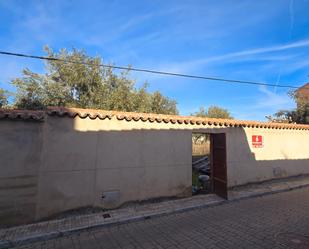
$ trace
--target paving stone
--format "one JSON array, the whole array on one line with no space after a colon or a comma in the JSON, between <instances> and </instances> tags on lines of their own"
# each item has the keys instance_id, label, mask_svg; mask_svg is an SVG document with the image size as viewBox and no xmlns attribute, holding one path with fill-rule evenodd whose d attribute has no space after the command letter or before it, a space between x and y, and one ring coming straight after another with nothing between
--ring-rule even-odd
<instances>
[{"instance_id":1,"label":"paving stone","mask_svg":"<svg viewBox=\"0 0 309 249\"><path fill-rule=\"evenodd\" d=\"M90 248L183 248L182 244L187 244L191 241L197 248L207 242L210 247L217 248L225 246L239 248L241 244L252 248L267 244L279 249L281 245L276 245L273 238L268 236L274 231L281 231L288 225L294 224L294 231L299 233L309 230L308 202L305 196L301 197L299 193L309 196L308 188L299 189L289 192L249 199L242 199L249 196L258 196L265 193L283 191L293 188L305 187L309 185L309 177L292 178L287 181L278 181L257 185L248 186L244 188L235 189L229 193L233 202L226 202L215 195L197 196L190 198L140 205L136 205L121 209L108 211L112 218L104 219L102 213L83 215L5 229L0 229L0 241L6 241L26 243L28 238L45 239L57 237L45 244L35 243L30 247L20 245L20 248L84 248L86 244ZM118 223L123 225L95 229L90 231L90 227L101 226ZM125 224L123 222L133 220L140 220L147 216L154 217L143 221ZM76 240L75 234L70 234L76 230L86 231L86 235L83 231L80 238ZM181 213L160 217L160 215L176 212L181 210ZM208 207L213 205L225 203L220 206ZM243 241L245 234L249 240ZM236 237L243 243L237 243ZM69 236L59 237L64 234ZM268 237L269 243L265 242Z\"/></svg>"}]
</instances>

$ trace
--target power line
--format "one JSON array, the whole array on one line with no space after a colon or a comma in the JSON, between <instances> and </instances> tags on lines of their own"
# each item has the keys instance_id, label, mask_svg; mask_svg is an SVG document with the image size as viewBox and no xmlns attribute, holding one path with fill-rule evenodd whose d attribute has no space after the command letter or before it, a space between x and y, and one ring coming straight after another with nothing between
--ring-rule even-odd
<instances>
[{"instance_id":1,"label":"power line","mask_svg":"<svg viewBox=\"0 0 309 249\"><path fill-rule=\"evenodd\" d=\"M232 79L203 76L186 74L177 73L162 71L147 69L130 67L111 65L104 64L100 64L97 66L122 70L132 70L132 71L163 75L189 78L206 80L217 81L240 84L258 85L275 87L286 88L291 88L296 89L300 88L298 86L286 85L279 85L271 83L262 82L248 81ZM74 61L51 57L40 56L9 52L5 51L0 51L1 56L2 55L13 56L29 58L36 59L54 61L59 61L67 63L81 64L86 65L94 65L91 63Z\"/></svg>"}]
</instances>

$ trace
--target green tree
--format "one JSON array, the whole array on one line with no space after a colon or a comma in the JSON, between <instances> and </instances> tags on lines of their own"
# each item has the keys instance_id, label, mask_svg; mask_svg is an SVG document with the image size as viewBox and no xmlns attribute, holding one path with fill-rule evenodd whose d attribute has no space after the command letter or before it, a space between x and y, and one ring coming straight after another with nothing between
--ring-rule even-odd
<instances>
[{"instance_id":1,"label":"green tree","mask_svg":"<svg viewBox=\"0 0 309 249\"><path fill-rule=\"evenodd\" d=\"M217 118L228 119L233 119L233 118L228 110L217 106L209 106L208 110L207 108L206 110L204 106L201 106L198 112L192 113L191 115L199 117ZM194 133L192 137L192 140L193 144L205 143L210 140L209 136L208 136L204 134Z\"/></svg>"},{"instance_id":2,"label":"green tree","mask_svg":"<svg viewBox=\"0 0 309 249\"><path fill-rule=\"evenodd\" d=\"M292 120L293 121L300 124L309 124L309 103L305 104L304 104L297 107L296 111L292 112L293 117Z\"/></svg>"},{"instance_id":3,"label":"green tree","mask_svg":"<svg viewBox=\"0 0 309 249\"><path fill-rule=\"evenodd\" d=\"M289 110L279 110L279 111L272 115L266 117L270 122L287 123L293 122L292 121L292 117L294 114L294 112Z\"/></svg>"},{"instance_id":4,"label":"green tree","mask_svg":"<svg viewBox=\"0 0 309 249\"><path fill-rule=\"evenodd\" d=\"M142 87L135 91L134 97L132 98L133 100L134 110L136 110L138 112L142 112L146 113L153 112L155 111L151 108L151 99L152 95L147 92L147 89L148 85L146 82Z\"/></svg>"},{"instance_id":5,"label":"green tree","mask_svg":"<svg viewBox=\"0 0 309 249\"><path fill-rule=\"evenodd\" d=\"M303 94L299 91L298 90L290 92L289 95L293 98L297 105L296 110L292 110L289 114L291 117L292 122L295 122L301 124L309 124L309 97L308 93L309 91L307 88L307 94ZM307 84L303 87L308 87L309 89L309 84Z\"/></svg>"},{"instance_id":6,"label":"green tree","mask_svg":"<svg viewBox=\"0 0 309 249\"><path fill-rule=\"evenodd\" d=\"M7 93L8 95L7 91L4 91L6 90L0 88L0 108L6 106L8 103L8 97Z\"/></svg>"},{"instance_id":7,"label":"green tree","mask_svg":"<svg viewBox=\"0 0 309 249\"><path fill-rule=\"evenodd\" d=\"M151 110L155 113L168 114L178 114L177 108L176 105L176 101L168 99L162 95L159 91L155 91L150 97L150 106Z\"/></svg>"},{"instance_id":8,"label":"green tree","mask_svg":"<svg viewBox=\"0 0 309 249\"><path fill-rule=\"evenodd\" d=\"M290 97L292 97L296 103L297 107L293 110L280 110L274 114L266 117L270 122L290 123L305 124L309 124L309 100L307 96L305 97L301 96L297 90L289 92Z\"/></svg>"},{"instance_id":9,"label":"green tree","mask_svg":"<svg viewBox=\"0 0 309 249\"><path fill-rule=\"evenodd\" d=\"M206 111L205 107L201 106L198 112L191 114L191 115L199 117L217 118L226 119L233 119L233 118L228 110L217 106L209 106L209 107Z\"/></svg>"},{"instance_id":10,"label":"green tree","mask_svg":"<svg viewBox=\"0 0 309 249\"><path fill-rule=\"evenodd\" d=\"M49 106L55 106L74 107L139 112L149 112L171 114L177 114L177 109L176 102L164 96L159 93L160 98L157 98L158 93L148 93L146 83L140 88L135 88L135 82L129 78L129 74L130 70L124 71L117 75L113 71L112 67L105 67L99 66L104 63L100 57L91 57L86 54L84 50L80 50L74 49L70 51L62 49L57 53L53 51L48 47L44 47L48 57L60 59L64 61L50 60L46 61L46 74L39 74L31 71L27 68L23 70L23 77L14 79L11 83L15 86L17 90L14 103L17 108L30 109L43 109ZM70 63L73 61L78 63Z\"/></svg>"}]
</instances>

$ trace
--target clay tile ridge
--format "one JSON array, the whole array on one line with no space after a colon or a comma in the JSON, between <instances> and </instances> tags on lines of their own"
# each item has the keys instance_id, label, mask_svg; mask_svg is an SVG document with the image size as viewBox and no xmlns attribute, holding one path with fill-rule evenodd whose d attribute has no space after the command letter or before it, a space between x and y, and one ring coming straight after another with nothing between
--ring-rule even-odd
<instances>
[{"instance_id":1,"label":"clay tile ridge","mask_svg":"<svg viewBox=\"0 0 309 249\"><path fill-rule=\"evenodd\" d=\"M75 108L57 107L48 107L46 113L51 116L56 116L63 117L65 116L73 118L77 116L81 118L99 119L103 120L107 118L111 119L115 112L111 111L102 110L88 109Z\"/></svg>"},{"instance_id":2,"label":"clay tile ridge","mask_svg":"<svg viewBox=\"0 0 309 249\"><path fill-rule=\"evenodd\" d=\"M44 119L45 114L44 111L30 110L26 110L8 109L0 109L0 119L20 120L26 120L39 121L43 121Z\"/></svg>"},{"instance_id":3,"label":"clay tile ridge","mask_svg":"<svg viewBox=\"0 0 309 249\"><path fill-rule=\"evenodd\" d=\"M54 115L62 117L65 116L73 118L77 116L81 118L87 118L94 119L98 118L103 120L107 118L110 119L115 116L118 120L122 120L130 122L139 121L139 120L144 122L149 121L149 122L166 123L176 124L195 125L201 126L205 125L219 127L240 127L257 128L280 129L288 129L309 130L309 125L292 124L276 123L265 122L251 121L235 120L231 119L223 119L205 118L188 116L168 115L163 114L143 113L128 112L112 111L89 109L72 108L56 107L48 107L47 112L48 115Z\"/></svg>"}]
</instances>

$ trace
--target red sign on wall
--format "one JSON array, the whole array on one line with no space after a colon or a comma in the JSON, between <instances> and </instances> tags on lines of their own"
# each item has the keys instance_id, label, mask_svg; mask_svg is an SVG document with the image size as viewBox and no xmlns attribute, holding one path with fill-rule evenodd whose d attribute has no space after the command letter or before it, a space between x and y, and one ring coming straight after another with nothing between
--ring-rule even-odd
<instances>
[{"instance_id":1,"label":"red sign on wall","mask_svg":"<svg viewBox=\"0 0 309 249\"><path fill-rule=\"evenodd\" d=\"M259 148L263 147L263 139L262 135L252 135L252 146L255 148Z\"/></svg>"}]
</instances>

